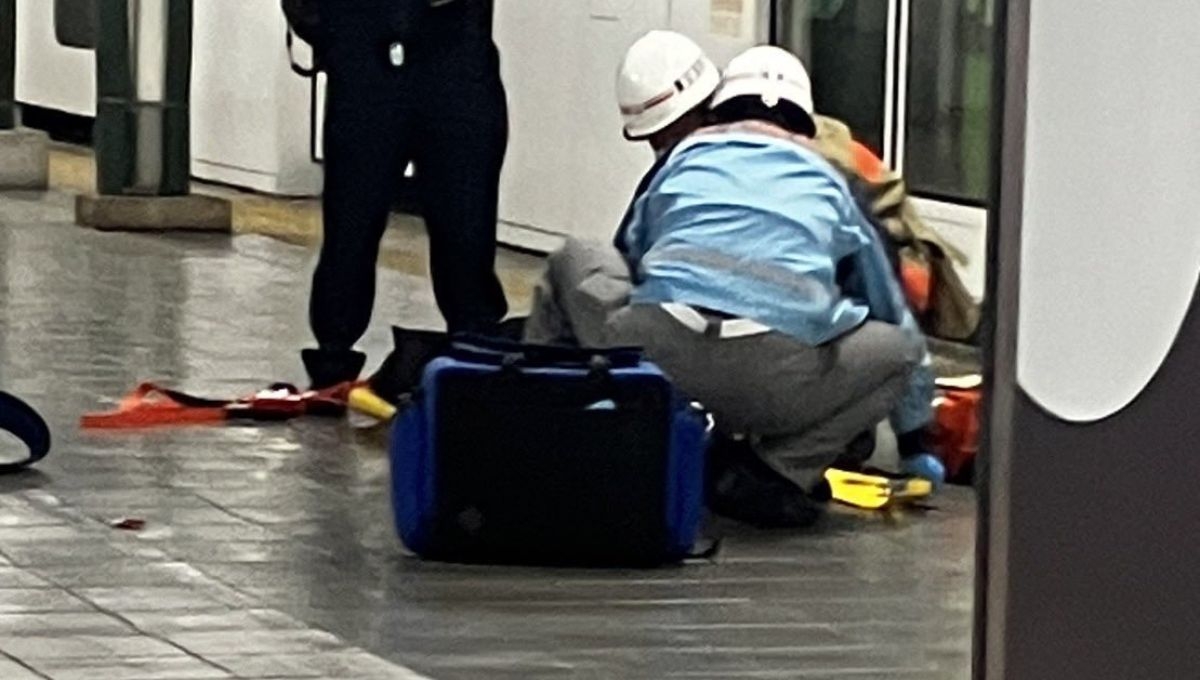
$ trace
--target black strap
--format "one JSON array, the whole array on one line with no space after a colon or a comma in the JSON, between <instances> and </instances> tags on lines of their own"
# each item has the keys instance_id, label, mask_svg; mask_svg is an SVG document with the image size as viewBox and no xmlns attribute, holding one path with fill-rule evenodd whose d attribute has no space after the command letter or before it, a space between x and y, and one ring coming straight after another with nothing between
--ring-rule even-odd
<instances>
[{"instance_id":1,"label":"black strap","mask_svg":"<svg viewBox=\"0 0 1200 680\"><path fill-rule=\"evenodd\" d=\"M289 24L286 33L286 44L291 70L302 77L309 78L313 78L322 70L319 59L317 57L317 51L315 47L313 49L313 65L310 67L301 66L296 60L294 56L295 32Z\"/></svg>"},{"instance_id":2,"label":"black strap","mask_svg":"<svg viewBox=\"0 0 1200 680\"><path fill-rule=\"evenodd\" d=\"M44 419L27 403L8 393L0 392L0 429L9 432L22 441L29 450L29 456L23 461L0 463L0 474L8 474L24 470L46 457L51 448L51 433Z\"/></svg>"},{"instance_id":3,"label":"black strap","mask_svg":"<svg viewBox=\"0 0 1200 680\"><path fill-rule=\"evenodd\" d=\"M641 349L631 347L619 348L595 349L561 346L527 344L496 338L464 335L456 336L450 347L450 355L461 360L492 365L525 368L572 368L593 370L602 365L605 370L636 367L644 360Z\"/></svg>"}]
</instances>

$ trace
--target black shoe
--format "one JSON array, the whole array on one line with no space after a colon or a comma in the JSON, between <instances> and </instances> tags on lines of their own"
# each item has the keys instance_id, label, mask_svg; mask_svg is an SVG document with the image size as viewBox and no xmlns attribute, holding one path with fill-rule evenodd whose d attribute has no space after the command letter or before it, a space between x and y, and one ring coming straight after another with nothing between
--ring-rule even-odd
<instances>
[{"instance_id":1,"label":"black shoe","mask_svg":"<svg viewBox=\"0 0 1200 680\"><path fill-rule=\"evenodd\" d=\"M444 332L408 329L393 327L394 348L377 371L368 380L369 387L380 397L394 404L398 404L419 385L425 366L436 357L446 352L450 343L450 336Z\"/></svg>"},{"instance_id":2,"label":"black shoe","mask_svg":"<svg viewBox=\"0 0 1200 680\"><path fill-rule=\"evenodd\" d=\"M824 507L792 482L773 470L754 453L747 443L718 438L714 443L709 457L708 506L715 513L756 527L768 529L809 527L816 523L824 513Z\"/></svg>"},{"instance_id":3,"label":"black shoe","mask_svg":"<svg viewBox=\"0 0 1200 680\"><path fill-rule=\"evenodd\" d=\"M513 317L502 321L458 326L451 329L448 334L452 337L478 338L519 342L523 339L525 325L529 317Z\"/></svg>"},{"instance_id":4,"label":"black shoe","mask_svg":"<svg viewBox=\"0 0 1200 680\"><path fill-rule=\"evenodd\" d=\"M326 389L358 378L365 364L366 356L362 353L351 350L306 349L302 351L302 360L310 378L310 388L316 390Z\"/></svg>"}]
</instances>

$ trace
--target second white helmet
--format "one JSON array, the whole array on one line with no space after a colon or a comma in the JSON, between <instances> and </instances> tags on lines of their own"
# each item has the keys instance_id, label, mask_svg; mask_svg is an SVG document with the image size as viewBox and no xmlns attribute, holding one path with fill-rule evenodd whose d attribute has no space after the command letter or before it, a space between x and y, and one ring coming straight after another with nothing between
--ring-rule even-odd
<instances>
[{"instance_id":1,"label":"second white helmet","mask_svg":"<svg viewBox=\"0 0 1200 680\"><path fill-rule=\"evenodd\" d=\"M641 139L661 131L709 99L720 82L719 70L694 41L678 33L667 31L651 31L635 42L628 50L619 68L617 82L617 98L624 124L625 136L631 139Z\"/></svg>"},{"instance_id":2,"label":"second white helmet","mask_svg":"<svg viewBox=\"0 0 1200 680\"><path fill-rule=\"evenodd\" d=\"M811 117L814 113L814 106L811 80L806 68L798 57L784 49L772 46L758 46L749 49L731 60L713 99L714 107L741 96L754 96L760 98L765 105L772 108L784 101L794 104Z\"/></svg>"}]
</instances>

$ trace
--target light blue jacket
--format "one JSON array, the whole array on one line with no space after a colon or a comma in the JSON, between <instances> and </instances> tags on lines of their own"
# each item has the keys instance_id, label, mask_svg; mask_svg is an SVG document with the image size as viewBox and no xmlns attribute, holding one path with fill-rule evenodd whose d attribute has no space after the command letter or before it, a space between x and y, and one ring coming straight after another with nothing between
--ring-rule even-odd
<instances>
[{"instance_id":1,"label":"light blue jacket","mask_svg":"<svg viewBox=\"0 0 1200 680\"><path fill-rule=\"evenodd\" d=\"M870 317L921 334L876 233L863 216L842 176L815 151L795 142L753 132L729 131L698 134L680 144L635 202L623 227L623 249L635 281L634 303L678 302L754 320L817 347L856 329ZM927 354L891 422L901 434L926 425L931 417L933 381Z\"/></svg>"}]
</instances>

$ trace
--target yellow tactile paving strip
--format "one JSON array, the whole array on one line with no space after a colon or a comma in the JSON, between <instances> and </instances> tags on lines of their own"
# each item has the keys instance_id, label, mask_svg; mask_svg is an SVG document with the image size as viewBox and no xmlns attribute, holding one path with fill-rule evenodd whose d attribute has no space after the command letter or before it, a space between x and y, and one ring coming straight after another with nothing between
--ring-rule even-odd
<instances>
[{"instance_id":1,"label":"yellow tactile paving strip","mask_svg":"<svg viewBox=\"0 0 1200 680\"><path fill-rule=\"evenodd\" d=\"M321 230L320 202L316 199L287 199L262 195L197 182L192 189L196 192L220 196L230 201L233 208L233 225L235 234L260 234L311 248L319 245ZM380 264L390 269L417 276L427 276L427 243L420 219L404 215L394 215L390 229L381 249ZM94 159L89 149L55 144L50 153L50 185L56 190L78 193L94 191L95 179ZM497 261L497 270L514 312L522 312L529 307L533 284L542 269L540 258L502 250Z\"/></svg>"}]
</instances>

